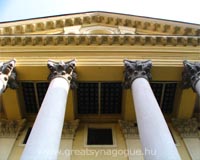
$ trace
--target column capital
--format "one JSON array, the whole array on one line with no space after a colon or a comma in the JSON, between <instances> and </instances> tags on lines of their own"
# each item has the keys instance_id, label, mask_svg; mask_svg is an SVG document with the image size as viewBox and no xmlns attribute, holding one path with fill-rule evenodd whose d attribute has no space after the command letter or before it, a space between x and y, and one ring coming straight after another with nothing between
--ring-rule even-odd
<instances>
[{"instance_id":1,"label":"column capital","mask_svg":"<svg viewBox=\"0 0 200 160\"><path fill-rule=\"evenodd\" d=\"M67 139L73 139L77 129L79 125L80 120L78 119L71 121L65 123L63 127L62 136L62 138Z\"/></svg>"},{"instance_id":2,"label":"column capital","mask_svg":"<svg viewBox=\"0 0 200 160\"><path fill-rule=\"evenodd\" d=\"M0 137L7 138L16 138L20 132L24 129L26 123L26 119L18 120L12 120L0 119Z\"/></svg>"},{"instance_id":3,"label":"column capital","mask_svg":"<svg viewBox=\"0 0 200 160\"><path fill-rule=\"evenodd\" d=\"M119 120L119 124L123 133L125 138L128 139L139 139L139 136L138 129L135 123L134 122Z\"/></svg>"},{"instance_id":4,"label":"column capital","mask_svg":"<svg viewBox=\"0 0 200 160\"><path fill-rule=\"evenodd\" d=\"M133 61L125 59L124 62L125 69L124 73L125 77L124 87L126 88L130 88L133 81L138 78L144 78L148 80L152 79L151 78L151 75L150 70L152 66L152 64L151 60L143 61Z\"/></svg>"},{"instance_id":5,"label":"column capital","mask_svg":"<svg viewBox=\"0 0 200 160\"><path fill-rule=\"evenodd\" d=\"M48 81L49 79L50 81L55 78L57 77L61 77L65 79L70 83L70 87L73 89L77 87L76 83L77 75L74 70L75 70L75 65L76 61L74 60L73 60L66 62L62 62L64 61L57 62L52 60L48 60L48 65L47 65L50 71L50 73L48 77Z\"/></svg>"},{"instance_id":6,"label":"column capital","mask_svg":"<svg viewBox=\"0 0 200 160\"><path fill-rule=\"evenodd\" d=\"M192 87L192 88L196 93L195 87L196 83L200 80L200 62L193 62L193 63L186 60L184 62L183 60L184 69L182 74L182 78L183 88L187 88Z\"/></svg>"},{"instance_id":7,"label":"column capital","mask_svg":"<svg viewBox=\"0 0 200 160\"><path fill-rule=\"evenodd\" d=\"M14 89L18 88L18 85L16 79L16 71L14 70L16 61L15 59L9 61L2 63L4 62L0 62L0 80L3 84L3 87L1 91L0 89L0 93L4 92L8 86L9 87L12 89Z\"/></svg>"},{"instance_id":8,"label":"column capital","mask_svg":"<svg viewBox=\"0 0 200 160\"><path fill-rule=\"evenodd\" d=\"M194 138L198 137L196 138L200 137L200 133L199 133L198 129L200 126L200 122L198 122L196 118L193 118L189 119L172 119L172 122L174 126L178 131L180 134L182 138Z\"/></svg>"}]
</instances>

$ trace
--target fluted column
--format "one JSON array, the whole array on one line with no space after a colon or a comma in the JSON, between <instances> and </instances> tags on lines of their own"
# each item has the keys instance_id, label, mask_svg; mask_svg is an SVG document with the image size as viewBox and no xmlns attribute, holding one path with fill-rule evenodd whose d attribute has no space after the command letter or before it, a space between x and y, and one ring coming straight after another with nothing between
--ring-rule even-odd
<instances>
[{"instance_id":1,"label":"fluted column","mask_svg":"<svg viewBox=\"0 0 200 160\"><path fill-rule=\"evenodd\" d=\"M16 61L15 60L11 60L7 62L2 63L4 62L0 62L0 95L5 91L7 87L10 87L12 89L16 89L18 86L16 80L16 72L14 70L15 65Z\"/></svg>"},{"instance_id":2,"label":"fluted column","mask_svg":"<svg viewBox=\"0 0 200 160\"><path fill-rule=\"evenodd\" d=\"M48 89L40 109L36 119L22 155L21 160L56 160L59 148L64 120L64 118L66 107L67 98L70 85L74 86L75 73L73 72L75 68L75 62L74 60L67 62L55 62L48 60L48 67L51 73L48 78L51 81Z\"/></svg>"},{"instance_id":3,"label":"fluted column","mask_svg":"<svg viewBox=\"0 0 200 160\"><path fill-rule=\"evenodd\" d=\"M136 61L124 60L125 68L125 84L124 82L126 88L131 88L133 97L136 114L137 121L139 132L140 137L145 160L180 160L180 157L172 137L160 108L155 97L148 81L151 77L150 69L152 65L151 61Z\"/></svg>"},{"instance_id":4,"label":"fluted column","mask_svg":"<svg viewBox=\"0 0 200 160\"><path fill-rule=\"evenodd\" d=\"M198 95L199 97L200 95L200 62L193 62L193 63L186 60L184 62L183 60L184 70L182 74L183 88L188 88L192 87L192 88Z\"/></svg>"}]
</instances>

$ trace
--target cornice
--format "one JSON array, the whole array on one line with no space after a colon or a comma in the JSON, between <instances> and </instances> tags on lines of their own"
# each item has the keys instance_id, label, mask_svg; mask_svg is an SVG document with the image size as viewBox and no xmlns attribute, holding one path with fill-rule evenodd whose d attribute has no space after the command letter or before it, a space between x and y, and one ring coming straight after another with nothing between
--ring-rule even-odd
<instances>
[{"instance_id":1,"label":"cornice","mask_svg":"<svg viewBox=\"0 0 200 160\"><path fill-rule=\"evenodd\" d=\"M138 45L142 46L146 45L155 46L200 46L200 36L166 36L144 35L12 35L4 35L0 36L0 46L41 46L56 45L54 46L61 45Z\"/></svg>"},{"instance_id":2,"label":"cornice","mask_svg":"<svg viewBox=\"0 0 200 160\"><path fill-rule=\"evenodd\" d=\"M96 12L92 12L94 13L88 13L69 15L53 17L48 18L50 17L45 18L21 21L17 22L3 23L0 24L0 34L3 35L10 34L8 35L17 34L24 34L33 33L38 31L42 31L62 28L68 26L85 25L94 23L118 26L123 26L140 29L147 30L154 32L168 33L170 35L200 35L200 29L199 25L183 23L170 21L160 20L152 18L147 18L136 16L118 14L106 13Z\"/></svg>"}]
</instances>

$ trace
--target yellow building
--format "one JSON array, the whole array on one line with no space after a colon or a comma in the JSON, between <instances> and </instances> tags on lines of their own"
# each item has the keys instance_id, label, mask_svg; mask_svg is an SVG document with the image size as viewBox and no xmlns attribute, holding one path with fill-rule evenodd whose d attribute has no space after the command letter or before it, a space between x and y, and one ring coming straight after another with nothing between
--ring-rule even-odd
<instances>
[{"instance_id":1,"label":"yellow building","mask_svg":"<svg viewBox=\"0 0 200 160\"><path fill-rule=\"evenodd\" d=\"M57 155L59 160L66 159L76 160L83 159L92 160L96 159L105 160L157 159L176 160L180 157L184 160L200 160L200 101L196 93L200 94L200 83L199 79L200 71L200 25L136 16L102 12L82 13L0 23L0 63L0 90L4 91L0 97L0 160L36 159L49 160L56 159Z\"/></svg>"}]
</instances>

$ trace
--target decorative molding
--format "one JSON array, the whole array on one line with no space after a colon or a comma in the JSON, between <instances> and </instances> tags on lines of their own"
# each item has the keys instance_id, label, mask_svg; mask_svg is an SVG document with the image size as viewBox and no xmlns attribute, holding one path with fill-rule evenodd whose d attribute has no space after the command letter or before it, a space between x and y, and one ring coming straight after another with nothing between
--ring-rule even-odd
<instances>
[{"instance_id":1,"label":"decorative molding","mask_svg":"<svg viewBox=\"0 0 200 160\"><path fill-rule=\"evenodd\" d=\"M79 35L52 35L45 34L41 35L15 35L11 36L11 35L0 36L0 46L39 46L60 45L139 45L144 46L142 45L159 46L199 46L200 42L200 36L171 36L149 35L127 35L123 34L115 35L83 35L85 34Z\"/></svg>"},{"instance_id":2,"label":"decorative molding","mask_svg":"<svg viewBox=\"0 0 200 160\"><path fill-rule=\"evenodd\" d=\"M65 123L63 129L62 134L62 138L65 139L73 139L75 135L77 129L79 125L80 120L78 119L71 121Z\"/></svg>"},{"instance_id":3,"label":"decorative molding","mask_svg":"<svg viewBox=\"0 0 200 160\"><path fill-rule=\"evenodd\" d=\"M77 14L66 16L60 16L44 19L46 18L31 20L30 22L28 21L24 21L15 22L13 26L10 26L10 24L6 25L3 23L0 28L0 34L8 35L9 34L28 34L33 33L39 31L44 31L48 30L57 29L69 26L84 25L88 25L94 23L101 24L118 26L127 27L132 27L144 30L152 31L156 32L167 33L171 35L173 34L184 35L200 35L200 30L198 25L189 25L188 23L186 27L184 23L171 22L169 21L157 20L153 18L148 18L136 16L130 16L119 14L106 13L100 12L94 12L92 13L87 13Z\"/></svg>"},{"instance_id":4,"label":"decorative molding","mask_svg":"<svg viewBox=\"0 0 200 160\"><path fill-rule=\"evenodd\" d=\"M0 119L0 138L16 138L19 134L24 128L26 123L26 119L18 120L12 120Z\"/></svg>"},{"instance_id":5,"label":"decorative molding","mask_svg":"<svg viewBox=\"0 0 200 160\"><path fill-rule=\"evenodd\" d=\"M124 60L125 69L124 74L125 75L124 86L126 88L130 88L133 81L138 78L144 78L148 80L152 79L151 78L151 75L150 70L152 66L152 62L150 60L144 61L138 61Z\"/></svg>"},{"instance_id":6,"label":"decorative molding","mask_svg":"<svg viewBox=\"0 0 200 160\"><path fill-rule=\"evenodd\" d=\"M125 138L128 139L139 139L139 137L138 128L134 122L119 120L119 124L121 128L122 132L123 133Z\"/></svg>"},{"instance_id":7,"label":"decorative molding","mask_svg":"<svg viewBox=\"0 0 200 160\"><path fill-rule=\"evenodd\" d=\"M3 84L3 88L0 91L0 93L4 92L6 89L8 87L12 89L16 89L18 86L16 79L16 73L14 69L16 61L15 60L11 60L7 62L2 63L4 62L0 62L0 80Z\"/></svg>"},{"instance_id":8,"label":"decorative molding","mask_svg":"<svg viewBox=\"0 0 200 160\"><path fill-rule=\"evenodd\" d=\"M200 122L198 122L196 118L192 118L190 119L186 119L188 120L182 119L172 119L173 124L174 126L178 131L183 138L195 138L200 137L200 134L198 130L200 126Z\"/></svg>"},{"instance_id":9,"label":"decorative molding","mask_svg":"<svg viewBox=\"0 0 200 160\"><path fill-rule=\"evenodd\" d=\"M192 87L192 89L196 92L195 88L196 84L200 79L200 62L190 62L186 60L184 61L183 62L184 66L184 70L182 74L182 78L183 88L188 88Z\"/></svg>"},{"instance_id":10,"label":"decorative molding","mask_svg":"<svg viewBox=\"0 0 200 160\"><path fill-rule=\"evenodd\" d=\"M76 83L77 75L74 70L75 70L75 60L73 60L66 62L61 61L59 62L54 61L50 60L48 60L48 67L50 71L50 73L48 77L48 80L51 80L57 77L61 77L66 79L70 84L70 87L73 89L77 87Z\"/></svg>"}]
</instances>

